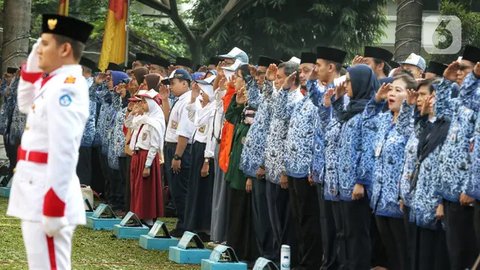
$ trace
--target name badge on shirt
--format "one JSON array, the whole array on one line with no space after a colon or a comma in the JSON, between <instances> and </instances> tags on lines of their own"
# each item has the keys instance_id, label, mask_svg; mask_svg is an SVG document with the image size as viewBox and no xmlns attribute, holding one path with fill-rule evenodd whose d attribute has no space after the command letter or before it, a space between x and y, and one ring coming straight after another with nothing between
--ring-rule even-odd
<instances>
[{"instance_id":1,"label":"name badge on shirt","mask_svg":"<svg viewBox=\"0 0 480 270\"><path fill-rule=\"evenodd\" d=\"M145 141L147 138L147 133L144 133L142 136L142 140Z\"/></svg>"},{"instance_id":2,"label":"name badge on shirt","mask_svg":"<svg viewBox=\"0 0 480 270\"><path fill-rule=\"evenodd\" d=\"M171 128L176 130L178 126L178 122L174 121L172 121Z\"/></svg>"},{"instance_id":3,"label":"name badge on shirt","mask_svg":"<svg viewBox=\"0 0 480 270\"><path fill-rule=\"evenodd\" d=\"M203 134L205 133L206 129L206 125L201 125L203 126L199 127L199 132Z\"/></svg>"},{"instance_id":4,"label":"name badge on shirt","mask_svg":"<svg viewBox=\"0 0 480 270\"><path fill-rule=\"evenodd\" d=\"M381 155L384 142L380 142L382 143L377 144L375 151L375 157L379 157Z\"/></svg>"}]
</instances>

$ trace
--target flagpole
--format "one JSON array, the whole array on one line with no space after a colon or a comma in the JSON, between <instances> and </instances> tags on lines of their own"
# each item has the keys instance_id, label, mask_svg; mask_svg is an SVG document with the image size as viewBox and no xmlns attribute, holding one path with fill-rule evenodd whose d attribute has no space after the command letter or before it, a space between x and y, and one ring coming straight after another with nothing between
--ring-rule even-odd
<instances>
[{"instance_id":1,"label":"flagpole","mask_svg":"<svg viewBox=\"0 0 480 270\"><path fill-rule=\"evenodd\" d=\"M129 49L129 16L130 4L130 0L127 0L127 4L126 21L125 29L126 31L126 36L125 41L126 39L125 52L125 61L124 66L128 67Z\"/></svg>"}]
</instances>

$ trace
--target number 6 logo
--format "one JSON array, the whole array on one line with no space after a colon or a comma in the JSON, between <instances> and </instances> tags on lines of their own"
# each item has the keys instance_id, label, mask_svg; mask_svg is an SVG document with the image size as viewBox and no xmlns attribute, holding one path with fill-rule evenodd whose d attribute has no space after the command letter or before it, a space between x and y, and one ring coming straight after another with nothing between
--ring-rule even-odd
<instances>
[{"instance_id":1,"label":"number 6 logo","mask_svg":"<svg viewBox=\"0 0 480 270\"><path fill-rule=\"evenodd\" d=\"M422 32L422 45L426 52L430 54L456 54L461 50L462 38L462 28L460 19L456 16L429 15L423 19Z\"/></svg>"}]
</instances>

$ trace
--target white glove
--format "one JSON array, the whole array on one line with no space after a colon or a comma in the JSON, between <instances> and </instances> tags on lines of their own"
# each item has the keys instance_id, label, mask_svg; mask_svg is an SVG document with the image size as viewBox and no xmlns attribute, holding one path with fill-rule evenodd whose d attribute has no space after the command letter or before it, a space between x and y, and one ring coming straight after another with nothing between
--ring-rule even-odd
<instances>
[{"instance_id":1,"label":"white glove","mask_svg":"<svg viewBox=\"0 0 480 270\"><path fill-rule=\"evenodd\" d=\"M68 225L68 223L66 217L54 217L42 216L42 224L45 232L49 237L53 237L64 227Z\"/></svg>"},{"instance_id":2,"label":"white glove","mask_svg":"<svg viewBox=\"0 0 480 270\"><path fill-rule=\"evenodd\" d=\"M32 49L27 59L27 62L25 66L25 71L29 73L35 73L42 72L42 71L39 67L39 57L37 51L39 45L41 41L41 38L38 38L36 42L32 47Z\"/></svg>"}]
</instances>

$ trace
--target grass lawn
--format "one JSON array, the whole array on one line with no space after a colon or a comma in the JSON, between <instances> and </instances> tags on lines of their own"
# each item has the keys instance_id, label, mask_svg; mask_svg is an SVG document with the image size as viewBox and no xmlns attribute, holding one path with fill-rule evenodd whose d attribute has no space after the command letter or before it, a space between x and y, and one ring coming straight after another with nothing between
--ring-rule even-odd
<instances>
[{"instance_id":1,"label":"grass lawn","mask_svg":"<svg viewBox=\"0 0 480 270\"><path fill-rule=\"evenodd\" d=\"M137 270L142 269L200 269L200 266L180 265L173 263L168 260L168 252L150 251L145 250L139 247L138 240L119 240L112 237L112 233L108 231L94 231L82 226L76 229L73 241L72 264L73 269L133 269ZM7 199L0 197L0 269L27 269L27 262L21 232L19 220L6 216ZM174 223L174 219L164 219L170 229Z\"/></svg>"}]
</instances>

